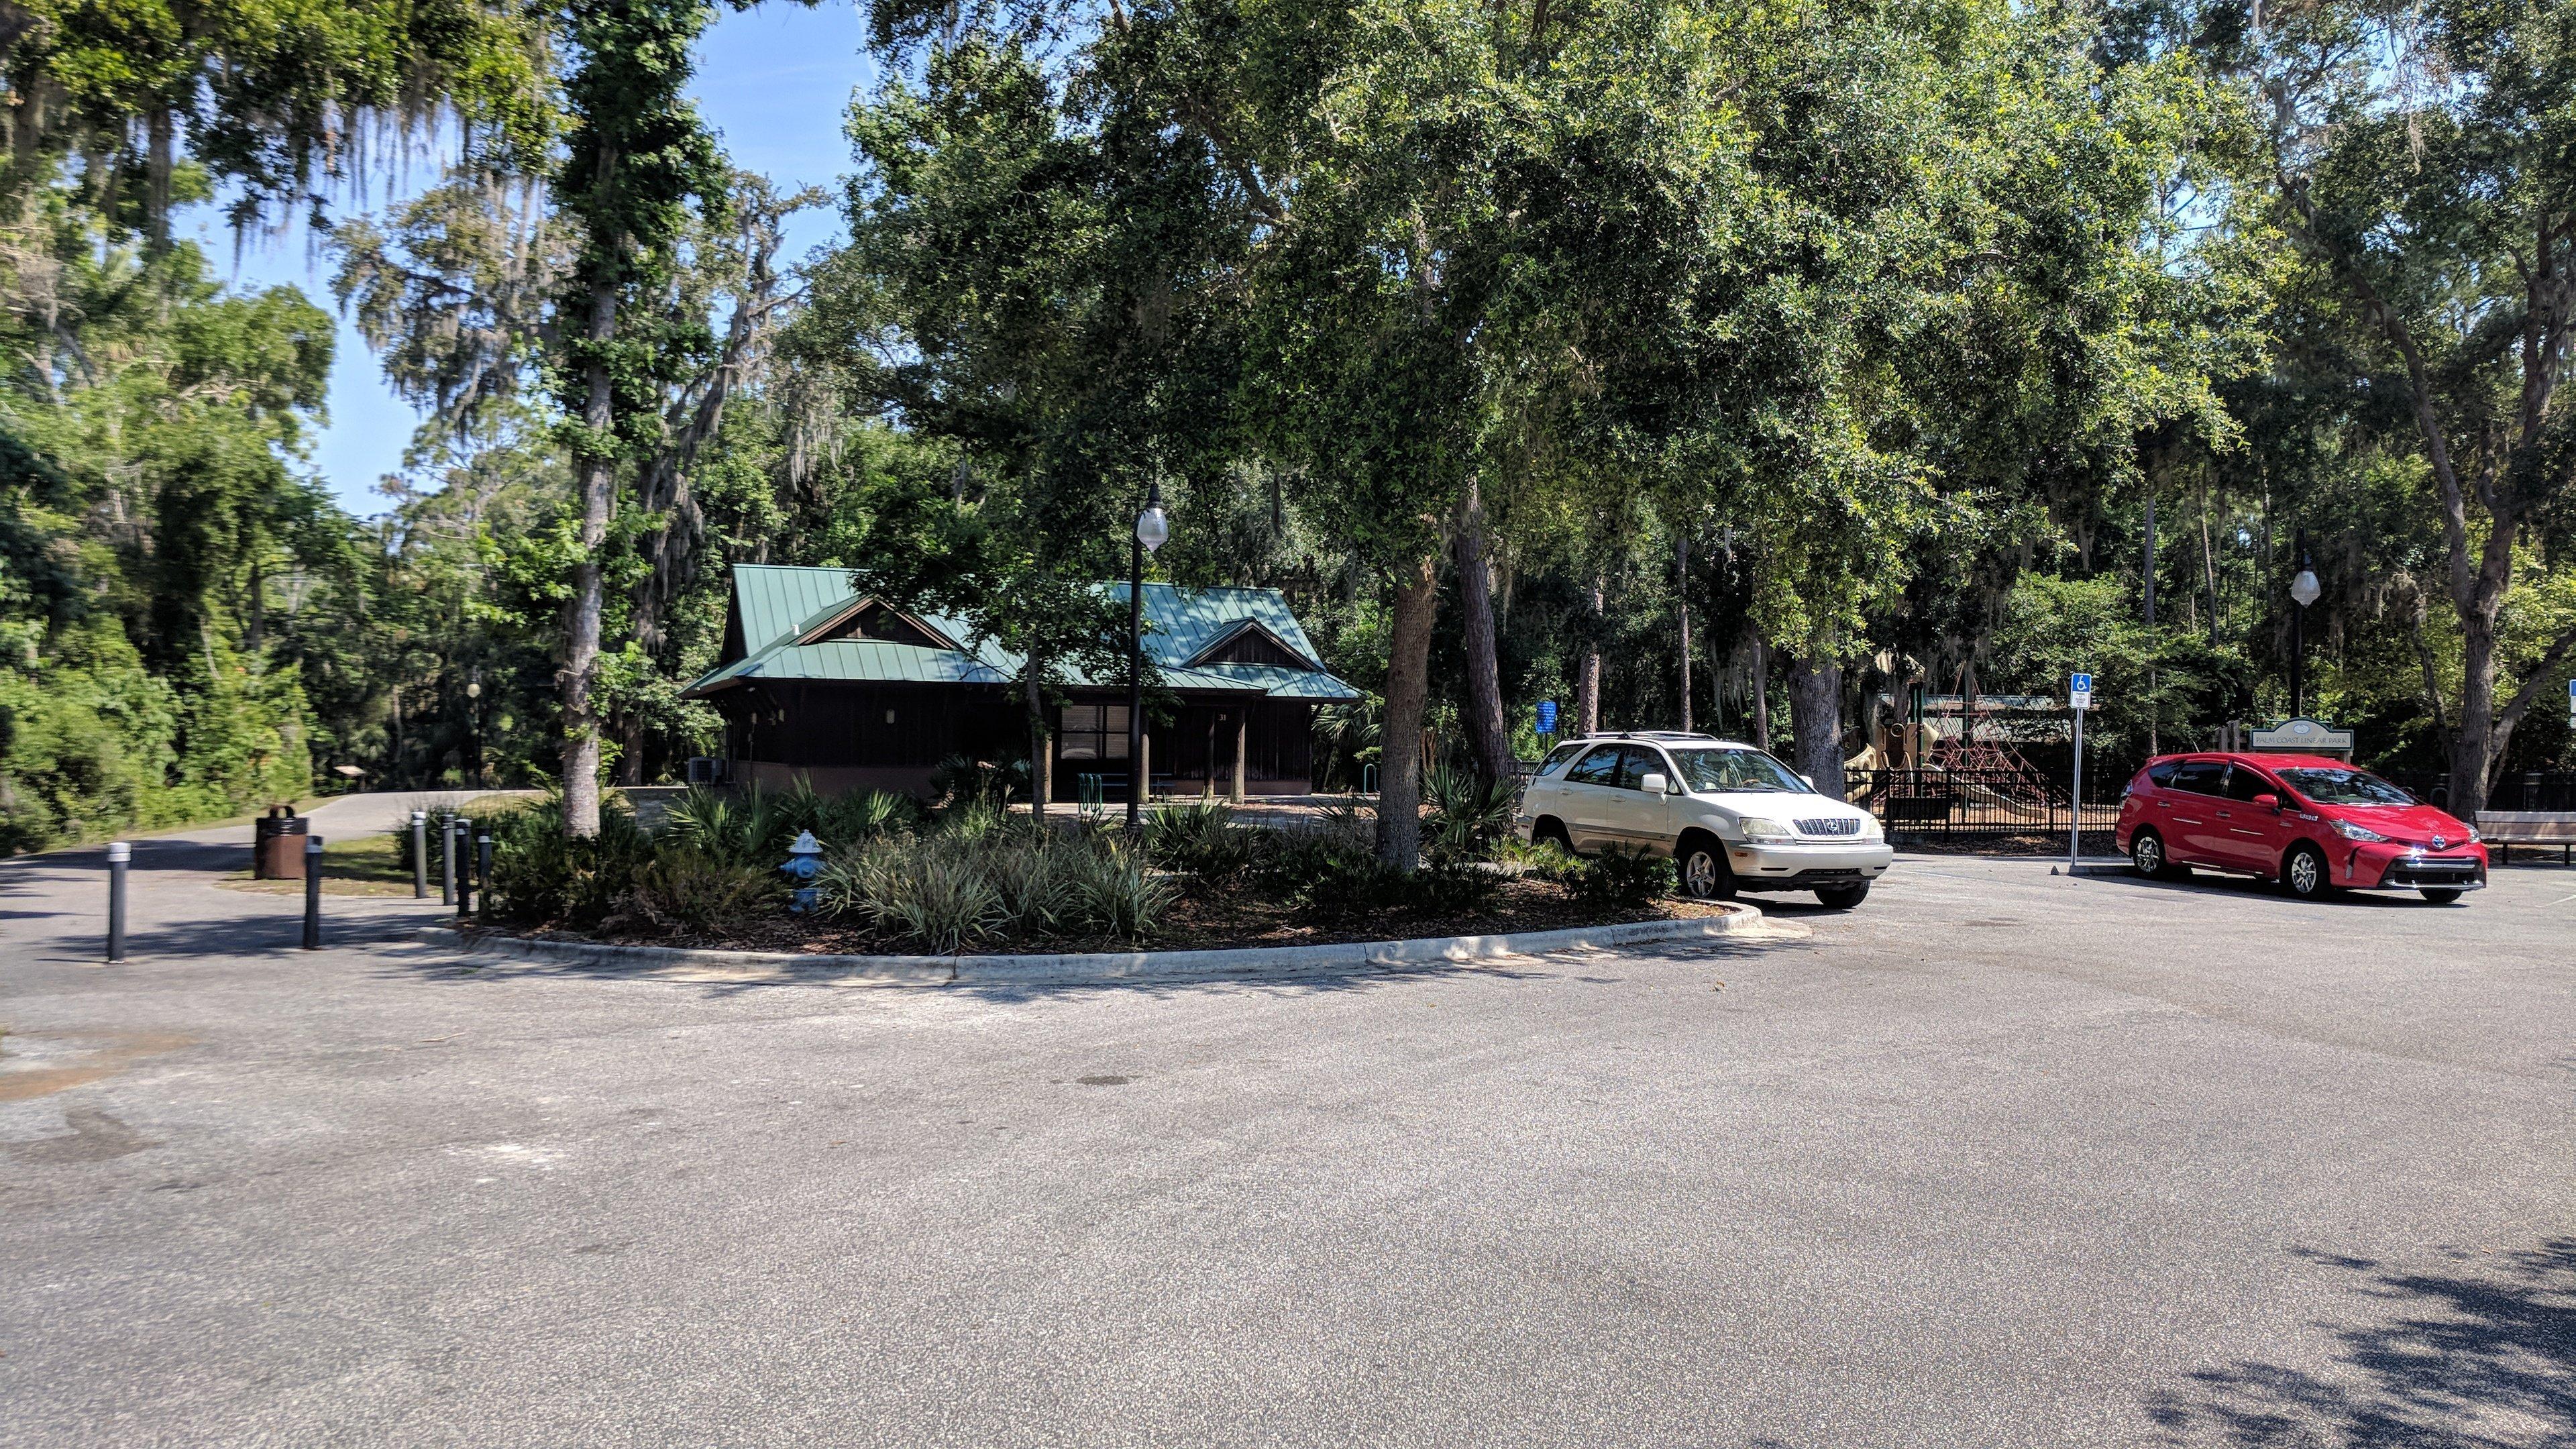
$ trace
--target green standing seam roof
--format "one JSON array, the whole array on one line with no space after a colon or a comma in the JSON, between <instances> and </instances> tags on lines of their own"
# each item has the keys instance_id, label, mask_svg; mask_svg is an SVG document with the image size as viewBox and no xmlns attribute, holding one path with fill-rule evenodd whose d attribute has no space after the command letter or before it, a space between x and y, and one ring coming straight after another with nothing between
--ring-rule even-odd
<instances>
[{"instance_id":1,"label":"green standing seam roof","mask_svg":"<svg viewBox=\"0 0 2576 1449\"><path fill-rule=\"evenodd\" d=\"M717 667L690 684L684 693L693 698L745 679L979 685L1006 685L1021 666L1021 657L988 641L970 653L876 640L841 639L801 646L795 639L830 620L858 600L845 569L748 564L733 567L734 601L746 647L745 657ZM1316 649L1276 590L1226 587L1197 589L1150 583L1145 586L1146 650L1166 686L1188 690L1257 693L1284 699L1339 701L1358 699L1360 693L1321 668ZM1278 665L1210 664L1184 668L1183 662L1247 619L1256 620L1318 667L1312 673ZM953 639L968 640L973 632L962 620L922 613L920 620ZM1123 581L1100 586L1109 597L1124 603L1129 589ZM1074 685L1115 686L1121 680L1073 679Z\"/></svg>"}]
</instances>

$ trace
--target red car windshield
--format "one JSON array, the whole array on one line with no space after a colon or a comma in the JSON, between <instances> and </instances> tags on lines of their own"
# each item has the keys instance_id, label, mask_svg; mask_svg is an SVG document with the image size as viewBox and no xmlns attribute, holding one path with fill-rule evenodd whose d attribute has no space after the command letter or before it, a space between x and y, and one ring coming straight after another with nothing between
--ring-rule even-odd
<instances>
[{"instance_id":1,"label":"red car windshield","mask_svg":"<svg viewBox=\"0 0 2576 1449\"><path fill-rule=\"evenodd\" d=\"M2306 798L2318 804L2348 807L2403 806L2415 804L2414 798L2400 788L2364 771L2349 768L2293 767L2276 771L2284 781Z\"/></svg>"}]
</instances>

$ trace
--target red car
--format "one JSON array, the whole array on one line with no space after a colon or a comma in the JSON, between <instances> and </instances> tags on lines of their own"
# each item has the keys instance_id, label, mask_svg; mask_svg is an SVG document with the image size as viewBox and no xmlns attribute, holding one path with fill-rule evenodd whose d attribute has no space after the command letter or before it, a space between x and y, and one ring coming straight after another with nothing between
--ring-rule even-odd
<instances>
[{"instance_id":1,"label":"red car","mask_svg":"<svg viewBox=\"0 0 2576 1449\"><path fill-rule=\"evenodd\" d=\"M2313 899L2344 889L2418 889L2428 901L2444 905L2487 883L2488 852L2473 828L2380 778L2340 760L2320 756L2214 754L2164 756L2149 762L2128 785L2122 801L2116 839L2141 875L2180 879L2195 866L2277 880L2292 896Z\"/></svg>"}]
</instances>

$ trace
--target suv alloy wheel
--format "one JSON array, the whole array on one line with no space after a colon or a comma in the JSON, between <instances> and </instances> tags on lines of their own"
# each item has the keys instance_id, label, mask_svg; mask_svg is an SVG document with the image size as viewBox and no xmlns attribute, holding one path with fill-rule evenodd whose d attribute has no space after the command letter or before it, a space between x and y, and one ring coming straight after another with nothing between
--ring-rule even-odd
<instances>
[{"instance_id":1,"label":"suv alloy wheel","mask_svg":"<svg viewBox=\"0 0 2576 1449\"><path fill-rule=\"evenodd\" d=\"M1685 836L1676 853L1677 874L1681 892L1691 899L1707 901L1733 899L1737 892L1736 880L1720 844L1701 833Z\"/></svg>"}]
</instances>

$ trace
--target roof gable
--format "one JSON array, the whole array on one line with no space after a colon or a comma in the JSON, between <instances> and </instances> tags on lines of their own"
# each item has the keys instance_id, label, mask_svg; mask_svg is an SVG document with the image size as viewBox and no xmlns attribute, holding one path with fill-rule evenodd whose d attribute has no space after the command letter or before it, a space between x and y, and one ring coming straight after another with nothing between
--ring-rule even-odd
<instances>
[{"instance_id":1,"label":"roof gable","mask_svg":"<svg viewBox=\"0 0 2576 1449\"><path fill-rule=\"evenodd\" d=\"M896 610L858 594L844 568L735 564L727 643L722 665L688 686L691 694L753 676L927 682L1002 683L1019 670L1021 658L988 640L966 649L974 631L962 619ZM1357 694L1322 668L1317 652L1280 594L1272 589L1221 587L1190 589L1159 583L1145 585L1146 652L1170 684L1183 689L1252 690L1304 698L1353 698ZM1109 598L1125 603L1128 585L1119 581L1096 586Z\"/></svg>"},{"instance_id":2,"label":"roof gable","mask_svg":"<svg viewBox=\"0 0 2576 1449\"><path fill-rule=\"evenodd\" d=\"M1232 627L1221 632L1183 662L1193 667L1211 664L1264 665L1290 669L1315 670L1321 667L1256 618L1245 618Z\"/></svg>"},{"instance_id":3,"label":"roof gable","mask_svg":"<svg viewBox=\"0 0 2576 1449\"><path fill-rule=\"evenodd\" d=\"M870 640L929 649L963 651L962 643L925 617L897 609L872 597L841 607L822 623L805 627L794 638L798 645L812 645L841 640Z\"/></svg>"}]
</instances>

